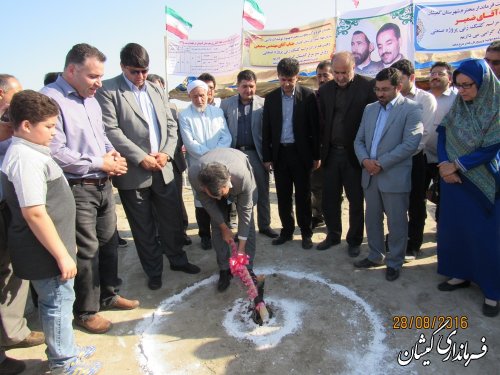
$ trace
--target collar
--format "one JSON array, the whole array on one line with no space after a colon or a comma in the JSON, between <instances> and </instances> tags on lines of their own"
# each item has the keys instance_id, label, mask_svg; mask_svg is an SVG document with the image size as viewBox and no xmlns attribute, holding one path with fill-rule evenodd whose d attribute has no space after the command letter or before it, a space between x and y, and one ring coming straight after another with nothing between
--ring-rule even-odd
<instances>
[{"instance_id":1,"label":"collar","mask_svg":"<svg viewBox=\"0 0 500 375\"><path fill-rule=\"evenodd\" d=\"M238 103L245 106L248 105L252 105L253 103L253 97L252 100L248 103L246 104L241 101L241 97L239 93L238 96Z\"/></svg>"},{"instance_id":2,"label":"collar","mask_svg":"<svg viewBox=\"0 0 500 375\"><path fill-rule=\"evenodd\" d=\"M49 147L31 142L23 138L18 137L13 135L12 140L12 145L18 144L22 144L48 156L50 156L50 151Z\"/></svg>"},{"instance_id":3,"label":"collar","mask_svg":"<svg viewBox=\"0 0 500 375\"><path fill-rule=\"evenodd\" d=\"M297 86L295 86L293 90L291 95L286 95L283 90L282 88L281 90L281 97L284 98L282 97L292 98L294 97Z\"/></svg>"},{"instance_id":4,"label":"collar","mask_svg":"<svg viewBox=\"0 0 500 375\"><path fill-rule=\"evenodd\" d=\"M133 92L146 92L146 81L144 84L142 88L139 88L129 80L128 79L123 72L122 75L125 81L129 87Z\"/></svg>"},{"instance_id":5,"label":"collar","mask_svg":"<svg viewBox=\"0 0 500 375\"><path fill-rule=\"evenodd\" d=\"M59 75L55 82L56 85L60 87L64 95L67 97L72 94L76 95L77 96L82 99L83 99L73 87L63 78L62 74L60 75Z\"/></svg>"}]
</instances>

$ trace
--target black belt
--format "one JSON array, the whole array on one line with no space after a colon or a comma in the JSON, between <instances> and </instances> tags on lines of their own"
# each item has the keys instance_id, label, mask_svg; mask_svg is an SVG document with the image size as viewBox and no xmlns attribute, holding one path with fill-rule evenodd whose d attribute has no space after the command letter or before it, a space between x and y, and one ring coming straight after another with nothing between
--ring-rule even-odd
<instances>
[{"instance_id":1,"label":"black belt","mask_svg":"<svg viewBox=\"0 0 500 375\"><path fill-rule=\"evenodd\" d=\"M281 143L281 147L282 146L286 148L286 147L290 147L295 146L295 143Z\"/></svg>"},{"instance_id":2,"label":"black belt","mask_svg":"<svg viewBox=\"0 0 500 375\"><path fill-rule=\"evenodd\" d=\"M70 186L79 185L86 185L103 186L110 179L109 176L97 179L87 178L81 178L67 180Z\"/></svg>"},{"instance_id":3,"label":"black belt","mask_svg":"<svg viewBox=\"0 0 500 375\"><path fill-rule=\"evenodd\" d=\"M255 146L240 146L238 147L235 148L241 151L245 151L256 150Z\"/></svg>"},{"instance_id":4,"label":"black belt","mask_svg":"<svg viewBox=\"0 0 500 375\"><path fill-rule=\"evenodd\" d=\"M330 146L334 149L338 150L342 150L346 149L346 147L342 145L333 144Z\"/></svg>"}]
</instances>

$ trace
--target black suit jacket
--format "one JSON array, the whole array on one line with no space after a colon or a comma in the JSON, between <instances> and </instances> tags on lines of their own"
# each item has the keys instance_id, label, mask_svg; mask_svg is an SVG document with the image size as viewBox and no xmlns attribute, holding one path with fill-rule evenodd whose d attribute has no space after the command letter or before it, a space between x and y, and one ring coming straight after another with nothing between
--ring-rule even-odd
<instances>
[{"instance_id":1,"label":"black suit jacket","mask_svg":"<svg viewBox=\"0 0 500 375\"><path fill-rule=\"evenodd\" d=\"M361 75L355 74L354 78L348 88L347 105L346 113L344 120L346 131L345 137L347 150L351 164L357 168L360 168L354 149L354 141L362 119L364 109L366 105L378 101L373 89L375 80ZM334 117L334 105L336 97L336 92L338 88L337 84L332 80L322 85L318 91L320 107L320 112L324 118L325 125L320 138L322 144L321 153L322 165L327 158L331 147L330 142Z\"/></svg>"},{"instance_id":2,"label":"black suit jacket","mask_svg":"<svg viewBox=\"0 0 500 375\"><path fill-rule=\"evenodd\" d=\"M319 144L318 116L316 99L314 91L310 89L296 84L295 91L293 113L293 130L296 148L305 168L312 168L312 161L320 159ZM281 87L272 91L266 96L263 111L262 140L262 150L263 162L272 162L276 167L278 160L278 155L282 130L282 90Z\"/></svg>"}]
</instances>

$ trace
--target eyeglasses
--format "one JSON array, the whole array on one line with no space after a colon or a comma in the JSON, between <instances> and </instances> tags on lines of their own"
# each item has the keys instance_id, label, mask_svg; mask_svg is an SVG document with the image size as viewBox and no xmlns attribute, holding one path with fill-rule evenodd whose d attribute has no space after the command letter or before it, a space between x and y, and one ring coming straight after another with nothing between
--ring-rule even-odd
<instances>
[{"instance_id":1,"label":"eyeglasses","mask_svg":"<svg viewBox=\"0 0 500 375\"><path fill-rule=\"evenodd\" d=\"M393 89L394 88L390 88L384 87L386 88L379 88L375 87L374 86L373 91L376 93L380 92L385 93L391 92Z\"/></svg>"},{"instance_id":2,"label":"eyeglasses","mask_svg":"<svg viewBox=\"0 0 500 375\"><path fill-rule=\"evenodd\" d=\"M149 69L150 68L140 69L132 69L128 68L128 71L133 75L140 75L138 74L146 75L148 73Z\"/></svg>"},{"instance_id":3,"label":"eyeglasses","mask_svg":"<svg viewBox=\"0 0 500 375\"><path fill-rule=\"evenodd\" d=\"M475 83L473 82L471 83L454 84L456 85L454 86L458 89L468 89L475 85Z\"/></svg>"},{"instance_id":4,"label":"eyeglasses","mask_svg":"<svg viewBox=\"0 0 500 375\"><path fill-rule=\"evenodd\" d=\"M443 77L448 75L448 73L442 72L431 72L430 75L431 77L436 76Z\"/></svg>"}]
</instances>

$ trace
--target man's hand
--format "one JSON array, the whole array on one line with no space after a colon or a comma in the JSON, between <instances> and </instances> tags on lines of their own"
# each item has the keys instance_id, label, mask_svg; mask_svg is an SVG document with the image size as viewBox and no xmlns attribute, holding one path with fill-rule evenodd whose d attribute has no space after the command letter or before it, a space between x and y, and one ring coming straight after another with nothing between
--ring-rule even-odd
<instances>
[{"instance_id":1,"label":"man's hand","mask_svg":"<svg viewBox=\"0 0 500 375\"><path fill-rule=\"evenodd\" d=\"M321 160L314 160L313 163L313 170L317 170L321 165Z\"/></svg>"},{"instance_id":2,"label":"man's hand","mask_svg":"<svg viewBox=\"0 0 500 375\"><path fill-rule=\"evenodd\" d=\"M154 157L156 161L161 168L162 168L167 164L168 160L168 155L164 153L159 152L157 153L150 153L149 155Z\"/></svg>"},{"instance_id":3,"label":"man's hand","mask_svg":"<svg viewBox=\"0 0 500 375\"><path fill-rule=\"evenodd\" d=\"M373 176L378 174L381 170L381 167L378 161L377 160L369 159L364 159L362 163L363 163L364 168L368 171L369 174Z\"/></svg>"},{"instance_id":4,"label":"man's hand","mask_svg":"<svg viewBox=\"0 0 500 375\"><path fill-rule=\"evenodd\" d=\"M118 176L126 173L128 169L127 170L127 166L126 159L120 156L120 155L117 151L113 150L105 154L103 158L104 161L102 170L106 172L111 176Z\"/></svg>"},{"instance_id":5,"label":"man's hand","mask_svg":"<svg viewBox=\"0 0 500 375\"><path fill-rule=\"evenodd\" d=\"M271 162L265 162L263 163L264 167L268 173L271 173L272 172L274 168L273 167L273 163Z\"/></svg>"},{"instance_id":6,"label":"man's hand","mask_svg":"<svg viewBox=\"0 0 500 375\"><path fill-rule=\"evenodd\" d=\"M150 155L147 155L140 164L141 167L147 170L152 171L157 171L161 170L162 167L160 165L157 161L155 157Z\"/></svg>"},{"instance_id":7,"label":"man's hand","mask_svg":"<svg viewBox=\"0 0 500 375\"><path fill-rule=\"evenodd\" d=\"M239 239L238 246L238 253L245 254L246 254L246 240Z\"/></svg>"},{"instance_id":8,"label":"man's hand","mask_svg":"<svg viewBox=\"0 0 500 375\"><path fill-rule=\"evenodd\" d=\"M7 139L12 137L13 133L13 129L10 122L0 122L0 141L3 141Z\"/></svg>"},{"instance_id":9,"label":"man's hand","mask_svg":"<svg viewBox=\"0 0 500 375\"><path fill-rule=\"evenodd\" d=\"M77 273L77 269L76 264L69 254L67 254L57 261L58 267L61 272L61 280L67 280L71 279L75 277Z\"/></svg>"},{"instance_id":10,"label":"man's hand","mask_svg":"<svg viewBox=\"0 0 500 375\"><path fill-rule=\"evenodd\" d=\"M224 223L220 225L220 227L222 238L228 245L231 245L232 242L234 242L234 234L230 228Z\"/></svg>"}]
</instances>

